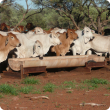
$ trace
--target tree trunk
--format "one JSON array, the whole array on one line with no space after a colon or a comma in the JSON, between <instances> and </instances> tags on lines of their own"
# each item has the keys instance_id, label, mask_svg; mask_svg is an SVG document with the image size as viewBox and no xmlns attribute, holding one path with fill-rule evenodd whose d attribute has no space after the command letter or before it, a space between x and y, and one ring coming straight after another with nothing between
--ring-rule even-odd
<instances>
[{"instance_id":1,"label":"tree trunk","mask_svg":"<svg viewBox=\"0 0 110 110\"><path fill-rule=\"evenodd\" d=\"M71 15L70 16L69 14L70 18L75 26L78 31L79 29L79 28L76 23L74 19L73 19Z\"/></svg>"},{"instance_id":2,"label":"tree trunk","mask_svg":"<svg viewBox=\"0 0 110 110\"><path fill-rule=\"evenodd\" d=\"M101 20L100 22L101 17L99 15L98 18L98 34L101 34L102 27L101 24Z\"/></svg>"}]
</instances>

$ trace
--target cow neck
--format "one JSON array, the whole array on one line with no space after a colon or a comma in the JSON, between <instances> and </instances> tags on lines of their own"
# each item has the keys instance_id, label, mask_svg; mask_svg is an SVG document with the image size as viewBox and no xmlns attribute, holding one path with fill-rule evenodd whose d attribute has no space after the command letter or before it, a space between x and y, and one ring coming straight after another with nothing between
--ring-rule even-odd
<instances>
[{"instance_id":1,"label":"cow neck","mask_svg":"<svg viewBox=\"0 0 110 110\"><path fill-rule=\"evenodd\" d=\"M15 48L16 47L14 47L9 44L8 44L4 47L6 48L1 49L0 51L4 51L3 52L8 54L9 52Z\"/></svg>"}]
</instances>

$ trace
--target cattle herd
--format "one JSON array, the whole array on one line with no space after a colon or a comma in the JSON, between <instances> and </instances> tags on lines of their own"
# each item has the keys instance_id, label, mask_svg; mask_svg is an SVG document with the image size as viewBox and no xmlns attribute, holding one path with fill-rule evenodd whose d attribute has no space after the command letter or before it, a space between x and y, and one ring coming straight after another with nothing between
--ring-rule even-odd
<instances>
[{"instance_id":1,"label":"cattle herd","mask_svg":"<svg viewBox=\"0 0 110 110\"><path fill-rule=\"evenodd\" d=\"M105 35L101 35L94 32L96 31L90 29L90 28L85 26L83 30L65 29L57 28L52 28L47 31L42 29L43 28L33 26L32 23L26 23L28 24L24 27L25 26L19 26L15 29L9 26L4 23L3 22L0 26L0 63L1 63L8 59L8 58L10 54L12 58L12 54L13 52L16 56L16 58L23 58L38 57L38 55L40 59L43 59L43 56L51 56L53 52L56 53L56 56L64 56L71 51L72 51L72 55L77 55L77 54L81 55L85 55L86 54L91 55L93 52L98 55L102 55L104 53L110 53L110 35L108 35L108 34L110 31L110 29L106 30L105 33Z\"/></svg>"}]
</instances>

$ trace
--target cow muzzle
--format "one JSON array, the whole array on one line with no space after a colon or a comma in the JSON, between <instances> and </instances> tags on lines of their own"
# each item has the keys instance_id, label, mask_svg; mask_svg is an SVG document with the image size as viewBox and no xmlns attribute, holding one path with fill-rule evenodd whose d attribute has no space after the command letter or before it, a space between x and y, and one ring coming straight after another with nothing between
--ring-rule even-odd
<instances>
[{"instance_id":1,"label":"cow muzzle","mask_svg":"<svg viewBox=\"0 0 110 110\"><path fill-rule=\"evenodd\" d=\"M44 60L42 59L44 58L39 56L39 59L42 60Z\"/></svg>"},{"instance_id":2,"label":"cow muzzle","mask_svg":"<svg viewBox=\"0 0 110 110\"><path fill-rule=\"evenodd\" d=\"M19 48L21 45L21 43L19 43L18 46Z\"/></svg>"}]
</instances>

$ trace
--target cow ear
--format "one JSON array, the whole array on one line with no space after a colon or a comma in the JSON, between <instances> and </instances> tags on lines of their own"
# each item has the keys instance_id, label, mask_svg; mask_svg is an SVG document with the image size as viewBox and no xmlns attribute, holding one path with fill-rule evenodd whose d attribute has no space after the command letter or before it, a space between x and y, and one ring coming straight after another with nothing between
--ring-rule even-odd
<instances>
[{"instance_id":1,"label":"cow ear","mask_svg":"<svg viewBox=\"0 0 110 110\"><path fill-rule=\"evenodd\" d=\"M82 30L82 37L84 34L84 30Z\"/></svg>"},{"instance_id":2,"label":"cow ear","mask_svg":"<svg viewBox=\"0 0 110 110\"><path fill-rule=\"evenodd\" d=\"M66 33L66 40L68 37L68 33Z\"/></svg>"},{"instance_id":3,"label":"cow ear","mask_svg":"<svg viewBox=\"0 0 110 110\"><path fill-rule=\"evenodd\" d=\"M8 43L9 41L8 37L5 42L5 47Z\"/></svg>"},{"instance_id":4,"label":"cow ear","mask_svg":"<svg viewBox=\"0 0 110 110\"><path fill-rule=\"evenodd\" d=\"M52 34L50 34L49 37L52 38Z\"/></svg>"}]
</instances>

